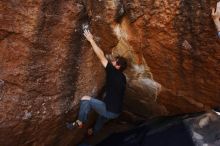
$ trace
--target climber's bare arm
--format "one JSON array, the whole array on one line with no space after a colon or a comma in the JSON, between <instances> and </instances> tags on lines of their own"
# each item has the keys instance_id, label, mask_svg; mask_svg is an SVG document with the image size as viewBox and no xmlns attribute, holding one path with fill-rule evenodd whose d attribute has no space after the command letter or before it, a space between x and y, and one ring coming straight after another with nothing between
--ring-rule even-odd
<instances>
[{"instance_id":1,"label":"climber's bare arm","mask_svg":"<svg viewBox=\"0 0 220 146\"><path fill-rule=\"evenodd\" d=\"M84 33L84 35L88 41L89 41L92 46L92 48L99 59L104 67L106 67L108 62L108 61L105 56L103 51L98 47L93 38L93 35L89 32L91 31L85 30Z\"/></svg>"},{"instance_id":2,"label":"climber's bare arm","mask_svg":"<svg viewBox=\"0 0 220 146\"><path fill-rule=\"evenodd\" d=\"M213 7L212 10L212 17L214 22L216 26L217 31L220 32L220 0L218 3L217 1L216 11Z\"/></svg>"}]
</instances>

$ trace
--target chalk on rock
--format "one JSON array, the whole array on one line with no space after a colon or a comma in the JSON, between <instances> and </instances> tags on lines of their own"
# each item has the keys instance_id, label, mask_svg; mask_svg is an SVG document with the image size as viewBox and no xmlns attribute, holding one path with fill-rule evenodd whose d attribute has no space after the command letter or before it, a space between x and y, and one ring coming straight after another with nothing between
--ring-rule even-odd
<instances>
[{"instance_id":1,"label":"chalk on rock","mask_svg":"<svg viewBox=\"0 0 220 146\"><path fill-rule=\"evenodd\" d=\"M4 85L4 81L0 79L0 87Z\"/></svg>"},{"instance_id":2,"label":"chalk on rock","mask_svg":"<svg viewBox=\"0 0 220 146\"><path fill-rule=\"evenodd\" d=\"M183 47L187 49L191 49L192 47L186 39L182 44Z\"/></svg>"}]
</instances>

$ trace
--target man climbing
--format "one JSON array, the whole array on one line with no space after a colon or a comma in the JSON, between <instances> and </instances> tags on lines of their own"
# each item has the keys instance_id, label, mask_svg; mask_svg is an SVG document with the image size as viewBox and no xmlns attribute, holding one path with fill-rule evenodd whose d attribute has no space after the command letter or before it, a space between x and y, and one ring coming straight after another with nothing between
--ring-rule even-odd
<instances>
[{"instance_id":1,"label":"man climbing","mask_svg":"<svg viewBox=\"0 0 220 146\"><path fill-rule=\"evenodd\" d=\"M212 17L214 22L216 26L218 36L220 39L220 0L218 3L217 1L216 11L213 7L212 10Z\"/></svg>"},{"instance_id":2,"label":"man climbing","mask_svg":"<svg viewBox=\"0 0 220 146\"><path fill-rule=\"evenodd\" d=\"M99 115L96 121L94 128L88 130L88 134L96 133L99 129L100 130L103 125L107 120L117 118L121 112L122 111L122 107L123 97L125 92L126 82L126 78L123 72L126 69L127 65L126 59L122 57L117 57L113 60L110 62L107 60L102 50L98 47L93 38L93 36L88 30L84 30L84 35L91 45L93 50L99 59L101 63L105 68L106 72L106 95L103 101L87 96L82 97L80 103L80 109L78 117L78 118L79 119L72 123L67 123L67 128L71 129L76 127L80 128L84 127L83 126L87 121L88 114L91 109L92 109L99 114Z\"/></svg>"}]
</instances>

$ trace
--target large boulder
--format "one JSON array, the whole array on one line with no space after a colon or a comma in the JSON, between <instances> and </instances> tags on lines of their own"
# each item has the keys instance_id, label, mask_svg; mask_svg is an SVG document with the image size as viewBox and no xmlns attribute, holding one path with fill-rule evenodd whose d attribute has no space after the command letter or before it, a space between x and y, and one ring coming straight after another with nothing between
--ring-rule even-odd
<instances>
[{"instance_id":1,"label":"large boulder","mask_svg":"<svg viewBox=\"0 0 220 146\"><path fill-rule=\"evenodd\" d=\"M129 60L129 67L125 73L128 80L128 85L125 100L125 110L135 115L146 119L154 117L201 111L220 105L219 88L220 83L219 70L220 43L215 34L215 28L210 16L210 7L216 3L212 1L195 1L123 0L106 1L102 0L41 0L37 1L23 0L1 0L0 5L0 77L1 81L0 88L0 145L65 145L78 143L83 136L83 131L68 132L65 128L65 120L75 120L77 115L79 99L84 95L97 96L101 94L105 81L105 72L89 44L84 38L82 33L84 29L90 29L98 45L110 56L123 55Z\"/></svg>"}]
</instances>

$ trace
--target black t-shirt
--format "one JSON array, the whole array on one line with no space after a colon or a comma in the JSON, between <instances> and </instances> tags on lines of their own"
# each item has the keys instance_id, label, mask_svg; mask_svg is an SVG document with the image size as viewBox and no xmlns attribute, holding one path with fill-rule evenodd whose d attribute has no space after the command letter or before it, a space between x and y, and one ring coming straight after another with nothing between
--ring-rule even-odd
<instances>
[{"instance_id":1,"label":"black t-shirt","mask_svg":"<svg viewBox=\"0 0 220 146\"><path fill-rule=\"evenodd\" d=\"M108 111L115 113L119 113L122 111L122 107L123 99L125 91L126 85L126 78L124 74L115 68L112 64L108 62L108 63L105 70L106 70L106 96L104 99L104 101L106 105Z\"/></svg>"}]
</instances>

